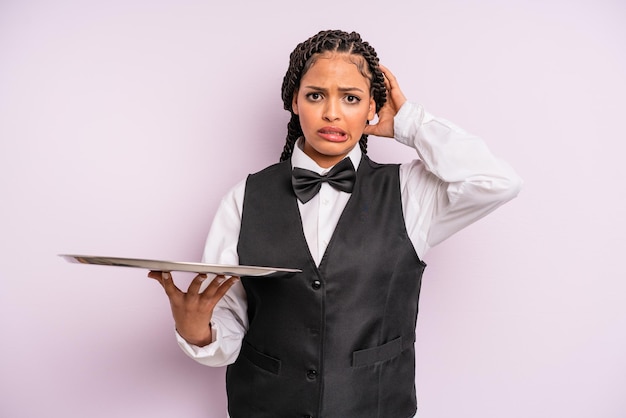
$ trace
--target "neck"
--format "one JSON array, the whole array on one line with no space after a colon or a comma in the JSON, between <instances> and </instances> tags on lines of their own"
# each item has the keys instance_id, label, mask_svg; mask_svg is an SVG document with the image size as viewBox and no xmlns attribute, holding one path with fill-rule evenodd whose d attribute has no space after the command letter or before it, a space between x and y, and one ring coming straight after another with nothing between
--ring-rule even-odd
<instances>
[{"instance_id":1,"label":"neck","mask_svg":"<svg viewBox=\"0 0 626 418\"><path fill-rule=\"evenodd\" d=\"M318 165L322 168L328 168L333 166L342 160L347 157L350 152L354 147L345 153L335 155L331 155L323 154L318 152L313 148L309 146L305 140L303 148L303 152L310 158Z\"/></svg>"}]
</instances>

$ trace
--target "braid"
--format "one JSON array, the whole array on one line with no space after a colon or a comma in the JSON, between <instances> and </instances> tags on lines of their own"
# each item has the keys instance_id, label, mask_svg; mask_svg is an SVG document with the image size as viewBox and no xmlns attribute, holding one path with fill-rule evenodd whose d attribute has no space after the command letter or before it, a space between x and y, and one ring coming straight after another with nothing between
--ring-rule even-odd
<instances>
[{"instance_id":1,"label":"braid","mask_svg":"<svg viewBox=\"0 0 626 418\"><path fill-rule=\"evenodd\" d=\"M360 139L359 144L361 150L363 154L367 154L367 142L368 138L367 135L363 134Z\"/></svg>"},{"instance_id":2,"label":"braid","mask_svg":"<svg viewBox=\"0 0 626 418\"><path fill-rule=\"evenodd\" d=\"M297 45L290 55L289 67L284 77L281 90L284 109L291 113L285 145L279 161L290 159L296 140L303 135L298 116L293 112L292 105L294 93L299 86L301 78L311 67L323 52L335 52L346 53L363 57L365 62L355 62L362 75L370 80L371 92L376 104L376 114L380 110L386 101L387 94L384 84L384 78L379 66L379 60L375 51L367 42L363 41L358 33L354 32L349 33L337 30L326 30L320 32L303 42ZM367 135L363 134L359 142L362 151L365 155L367 151Z\"/></svg>"},{"instance_id":3,"label":"braid","mask_svg":"<svg viewBox=\"0 0 626 418\"><path fill-rule=\"evenodd\" d=\"M302 131L300 126L299 119L298 115L292 113L291 119L288 124L288 133L285 145L283 151L281 155L280 161L284 161L290 158L292 154L296 140L302 135Z\"/></svg>"}]
</instances>

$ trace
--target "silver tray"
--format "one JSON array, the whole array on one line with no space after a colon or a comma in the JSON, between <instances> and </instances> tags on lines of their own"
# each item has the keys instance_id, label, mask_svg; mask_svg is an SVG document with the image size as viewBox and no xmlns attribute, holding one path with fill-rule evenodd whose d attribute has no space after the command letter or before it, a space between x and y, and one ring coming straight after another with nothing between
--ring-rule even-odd
<instances>
[{"instance_id":1,"label":"silver tray","mask_svg":"<svg viewBox=\"0 0 626 418\"><path fill-rule=\"evenodd\" d=\"M171 272L174 271L235 276L263 276L279 272L288 272L295 273L302 271L298 269L254 266L238 265L229 265L211 264L188 262L177 262L171 261L115 257L84 255L62 254L58 255L70 263L125 267L140 268L155 271Z\"/></svg>"}]
</instances>

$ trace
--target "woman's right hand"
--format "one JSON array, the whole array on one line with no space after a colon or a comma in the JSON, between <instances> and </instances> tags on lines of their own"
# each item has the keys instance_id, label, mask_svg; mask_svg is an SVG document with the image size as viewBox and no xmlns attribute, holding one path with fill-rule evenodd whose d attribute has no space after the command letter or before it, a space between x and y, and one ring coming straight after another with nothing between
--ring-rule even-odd
<instances>
[{"instance_id":1,"label":"woman's right hand","mask_svg":"<svg viewBox=\"0 0 626 418\"><path fill-rule=\"evenodd\" d=\"M240 280L238 276L232 276L227 279L222 275L216 276L204 290L200 292L202 282L208 277L204 274L198 274L191 282L186 293L180 290L173 282L172 276L169 272L151 271L147 276L160 282L168 296L177 331L188 343L198 346L204 346L212 343L212 334L210 324L213 311L217 303L235 283Z\"/></svg>"}]
</instances>

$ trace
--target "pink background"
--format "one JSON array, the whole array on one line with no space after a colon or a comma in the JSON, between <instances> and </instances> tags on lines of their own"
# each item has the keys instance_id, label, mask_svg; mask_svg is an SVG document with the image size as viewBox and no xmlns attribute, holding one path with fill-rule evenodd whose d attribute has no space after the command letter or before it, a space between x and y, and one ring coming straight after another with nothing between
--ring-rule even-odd
<instances>
[{"instance_id":1,"label":"pink background","mask_svg":"<svg viewBox=\"0 0 626 418\"><path fill-rule=\"evenodd\" d=\"M3 0L0 5L0 417L152 417L225 417L224 369L204 368L185 357L175 343L168 303L162 289L141 270L72 265L57 257L58 252L198 261L209 225L223 192L246 175L277 160L284 141L287 113L282 110L280 87L290 51L300 41L323 28L358 30L378 51L383 63L394 71L409 99L423 103L428 110L482 136L494 152L511 163L526 181L519 198L432 250L427 256L417 340L417 384L421 418L475 417L480 418L623 418L626 414L626 365L625 180L626 6L622 0L552 1L315 1L215 2L187 0L33 1ZM407 161L413 154L401 145L371 137L370 156L381 162Z\"/></svg>"}]
</instances>

